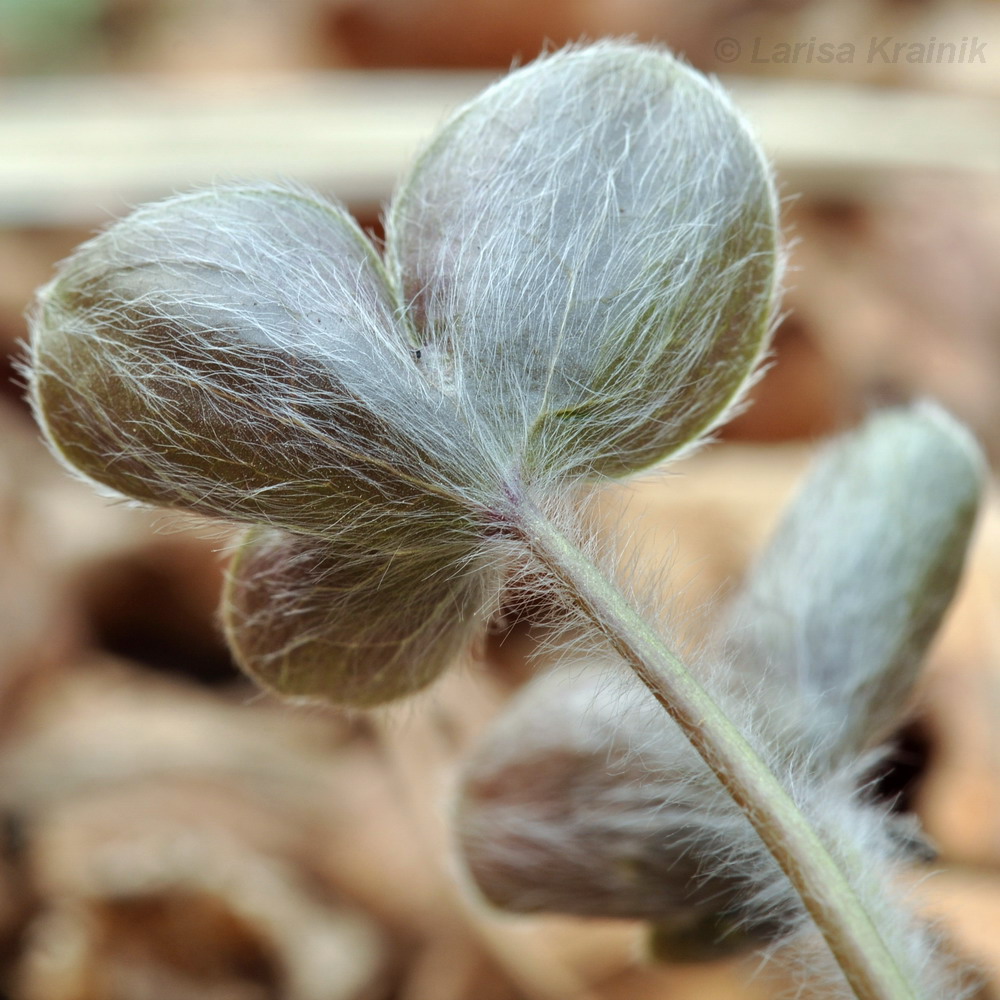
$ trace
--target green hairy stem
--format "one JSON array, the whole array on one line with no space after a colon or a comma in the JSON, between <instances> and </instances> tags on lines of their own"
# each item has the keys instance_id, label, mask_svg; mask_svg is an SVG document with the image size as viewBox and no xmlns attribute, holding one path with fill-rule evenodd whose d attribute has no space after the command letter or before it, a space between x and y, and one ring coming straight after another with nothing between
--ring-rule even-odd
<instances>
[{"instance_id":1,"label":"green hairy stem","mask_svg":"<svg viewBox=\"0 0 1000 1000\"><path fill-rule=\"evenodd\" d=\"M524 539L541 562L560 580L575 603L612 644L679 726L742 810L799 893L859 1000L915 1000L918 994L909 985L861 901L835 860L770 769L701 685L611 581L533 505L526 502L519 508Z\"/></svg>"}]
</instances>

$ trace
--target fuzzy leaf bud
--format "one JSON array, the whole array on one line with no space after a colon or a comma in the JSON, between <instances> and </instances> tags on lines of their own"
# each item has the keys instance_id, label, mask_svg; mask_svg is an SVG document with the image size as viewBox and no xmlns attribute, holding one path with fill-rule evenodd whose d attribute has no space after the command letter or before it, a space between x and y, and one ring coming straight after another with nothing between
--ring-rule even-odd
<instances>
[{"instance_id":1,"label":"fuzzy leaf bud","mask_svg":"<svg viewBox=\"0 0 1000 1000\"><path fill-rule=\"evenodd\" d=\"M815 763L861 752L889 736L904 709L924 657L958 586L983 484L985 460L970 433L937 405L926 401L912 407L884 410L823 450L769 542L749 572L723 626L732 658L743 672L769 675L772 683L797 698L774 699L773 711L782 705L794 705L793 725L802 730Z\"/></svg>"},{"instance_id":2,"label":"fuzzy leaf bud","mask_svg":"<svg viewBox=\"0 0 1000 1000\"><path fill-rule=\"evenodd\" d=\"M477 887L491 904L516 912L552 912L593 917L642 919L656 923L655 945L659 954L694 959L710 958L780 938L794 926L800 913L795 898L752 827L675 724L669 720L641 684L614 662L590 661L559 667L531 681L504 711L466 766L455 821L461 854Z\"/></svg>"}]
</instances>

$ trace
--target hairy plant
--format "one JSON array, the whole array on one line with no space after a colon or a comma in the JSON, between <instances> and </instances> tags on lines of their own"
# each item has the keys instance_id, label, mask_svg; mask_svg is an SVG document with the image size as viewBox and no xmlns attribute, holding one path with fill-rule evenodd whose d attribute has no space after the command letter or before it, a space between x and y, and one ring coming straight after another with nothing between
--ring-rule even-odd
<instances>
[{"instance_id":1,"label":"hairy plant","mask_svg":"<svg viewBox=\"0 0 1000 1000\"><path fill-rule=\"evenodd\" d=\"M872 416L862 428L825 448L776 531L720 620L700 659L699 672L812 822L844 856L862 857L869 907L880 912L882 933L894 934L921 976L927 995L948 996L947 971L935 972L934 936L891 903L897 863L929 854L912 818L892 815L860 794L860 786L882 754L881 741L899 726L926 650L954 593L976 512L982 476L982 458L967 432L932 404ZM804 928L806 913L799 898L747 819L676 726L667 725L641 684L616 659L571 656L524 687L466 765L456 819L459 844L473 880L490 902L516 912L542 911L650 920L656 952L668 957L701 960L783 941Z\"/></svg>"},{"instance_id":2,"label":"hairy plant","mask_svg":"<svg viewBox=\"0 0 1000 1000\"><path fill-rule=\"evenodd\" d=\"M287 697L374 706L425 687L461 652L497 607L502 585L531 576L632 666L740 806L801 895L861 998L916 996L917 988L876 932L850 878L745 737L674 655L659 630L638 613L594 548L586 552L575 509L606 477L629 474L697 445L727 416L752 379L773 323L781 266L775 193L770 171L744 123L720 88L659 49L609 41L554 53L502 80L449 118L404 180L389 211L384 261L341 207L289 184L232 184L143 207L78 249L39 296L33 315L29 392L46 437L71 468L116 494L250 525L230 571L223 609L227 635L241 665L264 685Z\"/></svg>"}]
</instances>

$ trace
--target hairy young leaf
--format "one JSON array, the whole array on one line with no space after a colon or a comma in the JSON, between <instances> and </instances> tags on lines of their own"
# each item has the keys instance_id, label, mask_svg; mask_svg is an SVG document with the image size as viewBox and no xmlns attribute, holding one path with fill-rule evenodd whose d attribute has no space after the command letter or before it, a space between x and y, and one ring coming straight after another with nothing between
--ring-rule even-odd
<instances>
[{"instance_id":1,"label":"hairy young leaf","mask_svg":"<svg viewBox=\"0 0 1000 1000\"><path fill-rule=\"evenodd\" d=\"M332 701L362 708L384 703L422 689L459 656L480 624L491 577L477 568L464 571L456 564L427 559L419 553L374 554L369 551L351 553L326 541L271 529L250 529L231 565L223 605L223 620L231 648L241 666L263 686L287 698Z\"/></svg>"},{"instance_id":2,"label":"hairy young leaf","mask_svg":"<svg viewBox=\"0 0 1000 1000\"><path fill-rule=\"evenodd\" d=\"M766 344L774 310L779 264L776 199L769 169L742 119L721 88L659 49L605 42L551 54L501 81L455 114L417 163L391 208L387 254L391 272L402 290L416 339L442 387L472 405L529 475L540 471L621 475L643 468L690 444L719 423L747 383Z\"/></svg>"},{"instance_id":3,"label":"hairy young leaf","mask_svg":"<svg viewBox=\"0 0 1000 1000\"><path fill-rule=\"evenodd\" d=\"M410 534L449 530L460 507L440 485L459 431L454 415L427 388L394 319L394 306L374 250L345 211L299 189L261 185L221 188L179 197L142 208L78 249L40 296L33 318L32 396L40 422L53 446L72 466L97 482L134 499L331 536L349 532L376 547L382 534L394 546Z\"/></svg>"}]
</instances>

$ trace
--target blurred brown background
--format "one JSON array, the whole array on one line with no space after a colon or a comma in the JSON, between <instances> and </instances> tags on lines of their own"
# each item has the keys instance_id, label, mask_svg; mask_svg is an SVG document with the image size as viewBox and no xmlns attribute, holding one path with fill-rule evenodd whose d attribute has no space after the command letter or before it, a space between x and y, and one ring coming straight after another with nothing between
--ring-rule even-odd
<instances>
[{"instance_id":1,"label":"blurred brown background","mask_svg":"<svg viewBox=\"0 0 1000 1000\"><path fill-rule=\"evenodd\" d=\"M222 177L295 176L345 200L377 235L380 204L422 137L487 78L549 45L612 34L666 42L703 70L725 74L777 164L792 245L786 317L777 334L774 366L721 443L665 480L635 488L657 557L670 551L675 584L694 607L730 586L776 516L816 440L851 424L872 406L932 394L972 426L994 461L1000 458L1000 3L967 2L584 0L342 0L0 0L0 653L0 996L28 1000L678 1000L776 997L784 986L755 973L756 962L654 969L640 961L640 929L628 924L497 917L465 887L446 836L449 787L463 752L524 677L525 636L493 637L475 659L411 706L365 718L284 708L258 695L233 669L214 620L227 539L220 529L108 504L63 473L40 445L13 374L26 304L60 257L127 204ZM936 877L922 882L922 905L941 917L951 944L1000 985L1000 515L990 499L964 586L880 787L897 808L917 811L942 854ZM964 58L936 60L931 42L963 45Z\"/></svg>"}]
</instances>

